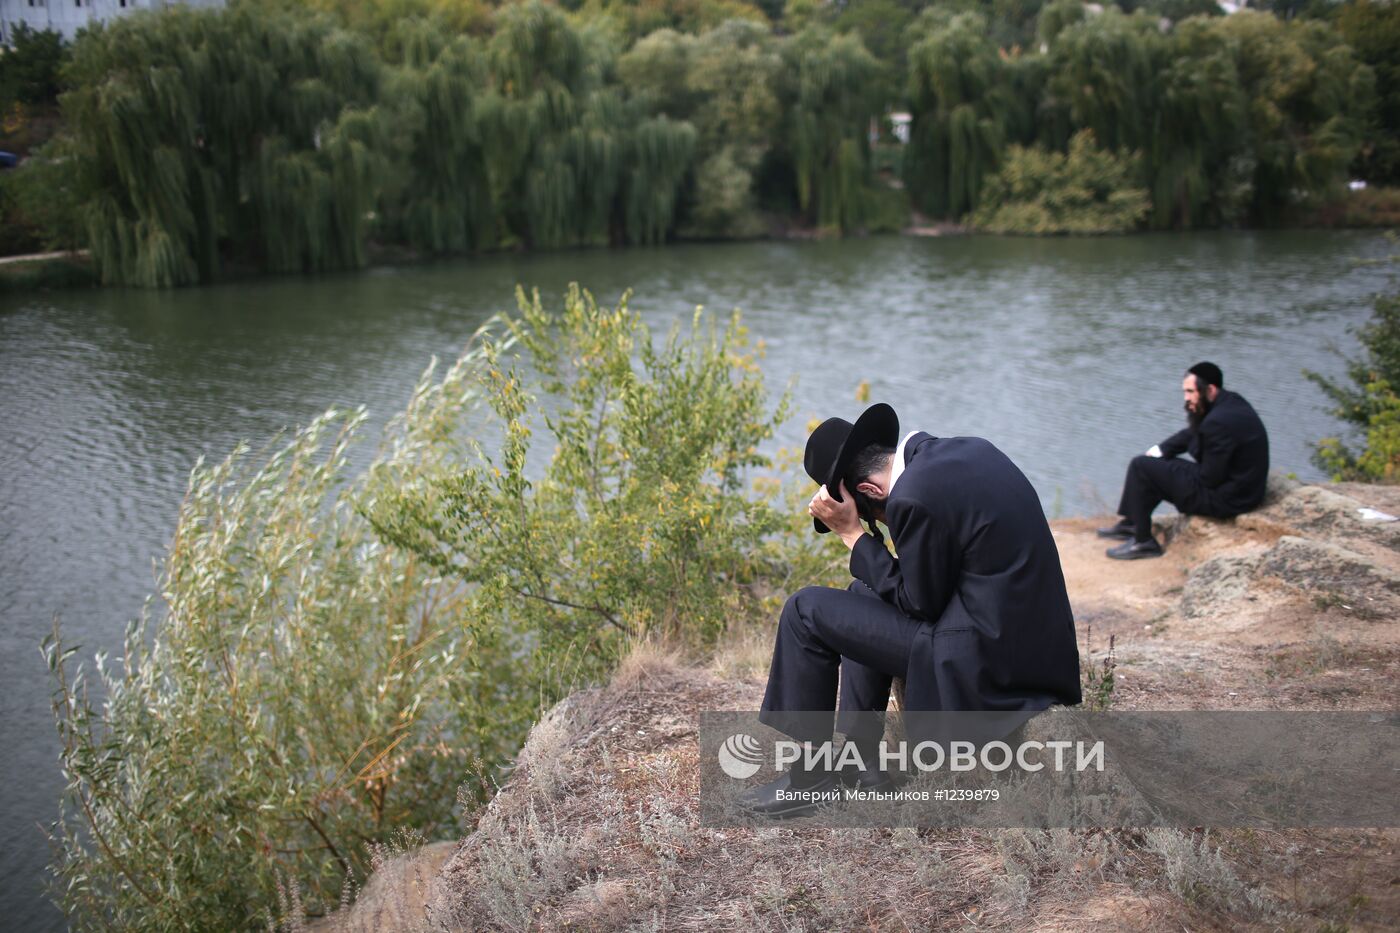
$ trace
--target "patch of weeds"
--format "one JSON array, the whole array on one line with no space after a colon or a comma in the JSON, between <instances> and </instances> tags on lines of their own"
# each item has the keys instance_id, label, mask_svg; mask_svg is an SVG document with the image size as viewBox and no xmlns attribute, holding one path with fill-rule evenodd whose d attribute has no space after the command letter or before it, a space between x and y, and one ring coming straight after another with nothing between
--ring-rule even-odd
<instances>
[{"instance_id":1,"label":"patch of weeds","mask_svg":"<svg viewBox=\"0 0 1400 933\"><path fill-rule=\"evenodd\" d=\"M491 920L508 929L524 929L531 925L536 913L545 901L570 887L574 875L568 840L562 836L552 814L550 825L546 828L531 801L524 818L505 822L494 821L478 830L485 833L479 857L481 872L480 900Z\"/></svg>"},{"instance_id":2,"label":"patch of weeds","mask_svg":"<svg viewBox=\"0 0 1400 933\"><path fill-rule=\"evenodd\" d=\"M1263 891L1249 887L1240 880L1221 851L1210 846L1208 832L1197 843L1190 834L1171 829L1157 828L1147 831L1145 838L1147 850L1163 858L1166 879L1171 890L1189 903L1212 909L1244 913L1259 918L1274 912L1276 906Z\"/></svg>"},{"instance_id":3,"label":"patch of weeds","mask_svg":"<svg viewBox=\"0 0 1400 933\"><path fill-rule=\"evenodd\" d=\"M305 923L306 914L300 884L293 879L285 878L279 871L276 876L276 884L278 907L278 916L274 918L270 909L265 908L266 930L270 933L305 933L306 928Z\"/></svg>"},{"instance_id":4,"label":"patch of weeds","mask_svg":"<svg viewBox=\"0 0 1400 933\"><path fill-rule=\"evenodd\" d=\"M1083 699L1083 708L1091 710L1102 711L1111 707L1115 683L1115 673L1116 665L1115 648L1116 636L1110 636L1108 650L1097 665L1094 661L1092 645L1092 627L1086 627L1085 648L1086 663L1082 665L1081 684Z\"/></svg>"},{"instance_id":5,"label":"patch of weeds","mask_svg":"<svg viewBox=\"0 0 1400 933\"><path fill-rule=\"evenodd\" d=\"M651 796L648 803L649 810L644 810L639 803L637 813L638 834L642 850L650 857L648 879L655 878L653 889L649 892L652 902L664 905L676 895L682 853L692 843L693 835L689 820L682 814L673 809L672 801L660 794Z\"/></svg>"},{"instance_id":6,"label":"patch of weeds","mask_svg":"<svg viewBox=\"0 0 1400 933\"><path fill-rule=\"evenodd\" d=\"M872 907L873 899L869 890L857 885L853 885L849 866L844 857L844 848L838 847L830 860L818 857L815 867L818 875L816 904L818 915L817 929L836 930L871 929L876 928L868 915Z\"/></svg>"},{"instance_id":7,"label":"patch of weeds","mask_svg":"<svg viewBox=\"0 0 1400 933\"><path fill-rule=\"evenodd\" d=\"M366 845L369 855L371 873L380 871L388 861L400 855L417 850L425 844L426 840L420 831L412 827L398 829L384 842L371 842Z\"/></svg>"},{"instance_id":8,"label":"patch of weeds","mask_svg":"<svg viewBox=\"0 0 1400 933\"><path fill-rule=\"evenodd\" d=\"M566 719L556 711L552 712L533 726L519 757L526 763L528 785L531 795L543 800L553 799L567 783L570 776L568 764L570 729Z\"/></svg>"}]
</instances>

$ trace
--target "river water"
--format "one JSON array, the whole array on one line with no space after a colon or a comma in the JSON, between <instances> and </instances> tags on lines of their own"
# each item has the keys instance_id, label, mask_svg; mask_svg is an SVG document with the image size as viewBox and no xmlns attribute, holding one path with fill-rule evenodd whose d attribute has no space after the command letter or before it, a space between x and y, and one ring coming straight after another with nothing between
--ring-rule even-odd
<instances>
[{"instance_id":1,"label":"river water","mask_svg":"<svg viewBox=\"0 0 1400 933\"><path fill-rule=\"evenodd\" d=\"M810 418L857 415L856 386L867 380L872 400L894 404L906 428L989 437L1023 467L1051 514L1104 513L1115 503L1126 460L1181 426L1180 375L1203 357L1222 365L1228 385L1252 401L1270 430L1274 466L1315 480L1308 443L1339 428L1302 369L1337 375L1356 344L1348 329L1368 318L1370 297L1389 282L1388 269L1356 261L1387 255L1389 246L1375 233L1313 232L1162 234L1108 239L908 238L708 245L476 258L318 278L283 278L172 292L103 290L0 297L0 749L0 928L60 929L62 919L40 894L48 851L38 825L54 819L60 786L47 678L37 646L56 614L83 654L119 648L124 625L140 611L196 457L223 457L241 438L260 443L334 405L368 404L376 424L400 408L431 355L452 359L476 326L497 310L512 310L514 285L537 286L553 304L574 279L608 303L634 288L633 302L658 328L688 317L698 303L723 314L739 306L753 335L767 342L766 375L774 390L796 377L794 414L777 443L801 445Z\"/></svg>"}]
</instances>

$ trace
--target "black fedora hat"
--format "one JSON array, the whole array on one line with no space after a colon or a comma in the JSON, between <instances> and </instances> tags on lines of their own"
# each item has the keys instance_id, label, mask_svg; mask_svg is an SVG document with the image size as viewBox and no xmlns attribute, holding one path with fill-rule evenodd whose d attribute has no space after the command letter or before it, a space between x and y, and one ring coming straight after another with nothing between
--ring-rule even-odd
<instances>
[{"instance_id":1,"label":"black fedora hat","mask_svg":"<svg viewBox=\"0 0 1400 933\"><path fill-rule=\"evenodd\" d=\"M898 444L899 422L894 409L886 403L876 403L863 411L854 424L837 417L828 418L815 429L809 438L804 453L804 467L809 476L820 485L825 485L833 498L841 502L840 483L855 456L872 443L893 448ZM819 533L826 533L830 530L824 523L814 517L814 528Z\"/></svg>"}]
</instances>

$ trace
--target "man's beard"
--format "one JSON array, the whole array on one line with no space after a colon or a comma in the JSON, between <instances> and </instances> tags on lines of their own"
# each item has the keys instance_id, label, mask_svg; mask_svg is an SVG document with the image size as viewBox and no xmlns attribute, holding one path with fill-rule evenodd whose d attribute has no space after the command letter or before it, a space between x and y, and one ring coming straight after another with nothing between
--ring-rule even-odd
<instances>
[{"instance_id":1,"label":"man's beard","mask_svg":"<svg viewBox=\"0 0 1400 933\"><path fill-rule=\"evenodd\" d=\"M1188 425L1193 430L1197 430L1200 424L1212 408L1212 402L1201 396L1199 413L1192 410L1188 404L1184 405L1187 415Z\"/></svg>"}]
</instances>

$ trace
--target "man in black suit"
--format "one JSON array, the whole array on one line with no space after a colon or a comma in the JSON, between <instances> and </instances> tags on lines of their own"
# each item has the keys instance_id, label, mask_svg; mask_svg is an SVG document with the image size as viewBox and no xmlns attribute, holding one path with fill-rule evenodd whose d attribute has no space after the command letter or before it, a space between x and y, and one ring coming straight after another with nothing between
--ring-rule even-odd
<instances>
[{"instance_id":1,"label":"man in black suit","mask_svg":"<svg viewBox=\"0 0 1400 933\"><path fill-rule=\"evenodd\" d=\"M875 789L890 781L878 768L878 747L893 677L905 678L904 707L910 711L997 711L1030 715L1055 703L1074 704L1081 701L1078 657L1073 621L1057 549L1037 495L1023 473L992 443L977 437L939 438L917 431L900 438L897 416L890 406L876 403L853 424L834 417L822 423L807 442L804 469L821 487L808 505L818 533L835 532L850 550L849 567L854 580L848 588L806 587L789 598L780 617L768 683L759 718L764 723L812 746L830 742L839 681L840 729L855 744L867 769L847 776L798 765L777 780L748 791L743 804L768 815L793 815L811 807L779 800L781 789L824 790L841 781ZM875 521L884 521L898 550L897 558L886 548Z\"/></svg>"},{"instance_id":2,"label":"man in black suit","mask_svg":"<svg viewBox=\"0 0 1400 933\"><path fill-rule=\"evenodd\" d=\"M1108 557L1125 560L1160 556L1164 551L1151 532L1151 512L1162 500L1172 503L1181 513L1227 518L1256 508L1264 499L1269 465L1268 435L1256 412L1240 394L1223 390L1223 374L1217 365L1204 361L1188 369L1182 384L1188 426L1130 462L1118 510L1121 519L1116 525L1098 530L1101 537L1124 539L1123 544L1107 549ZM1189 453L1195 462L1180 459L1181 453Z\"/></svg>"}]
</instances>

